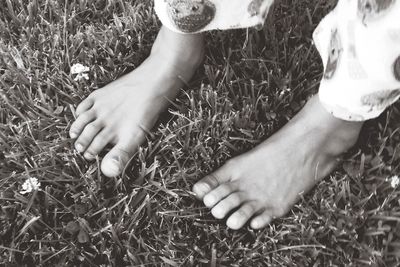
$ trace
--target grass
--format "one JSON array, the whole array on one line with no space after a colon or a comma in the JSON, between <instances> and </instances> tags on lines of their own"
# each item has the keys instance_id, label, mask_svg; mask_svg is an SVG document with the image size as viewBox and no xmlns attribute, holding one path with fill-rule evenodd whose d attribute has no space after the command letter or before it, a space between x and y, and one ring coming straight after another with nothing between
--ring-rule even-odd
<instances>
[{"instance_id":1,"label":"grass","mask_svg":"<svg viewBox=\"0 0 400 267\"><path fill-rule=\"evenodd\" d=\"M72 109L93 90L99 88L138 66L146 57L160 25L148 0L73 0L69 1L41 0L5 0L0 8L0 265L13 266L190 266L194 265L221 266L334 266L353 265L394 266L400 264L400 188L392 188L387 178L398 175L400 158L399 104L392 106L379 119L366 123L359 141L335 172L320 183L285 216L259 232L248 228L238 231L228 230L223 221L216 220L189 192L194 182L232 157L252 148L286 123L317 90L322 71L321 61L312 43L311 33L323 16L333 8L335 0L307 0L293 4L288 0L281 1L275 8L263 30L236 30L207 33L207 56L204 65L153 130L151 135L121 176L112 179L104 177L99 170L99 161L90 164L75 152L67 133L73 120ZM69 73L70 67L76 62L90 67L90 81L75 82ZM29 177L37 177L41 183L41 190L25 195L20 194L23 182Z\"/></svg>"}]
</instances>

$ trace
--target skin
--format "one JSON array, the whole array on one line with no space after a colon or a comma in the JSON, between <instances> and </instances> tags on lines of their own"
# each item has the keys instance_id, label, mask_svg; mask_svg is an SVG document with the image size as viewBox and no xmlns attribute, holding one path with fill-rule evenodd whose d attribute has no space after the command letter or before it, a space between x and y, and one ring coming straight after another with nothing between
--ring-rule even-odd
<instances>
[{"instance_id":1,"label":"skin","mask_svg":"<svg viewBox=\"0 0 400 267\"><path fill-rule=\"evenodd\" d=\"M250 151L230 160L223 166L194 185L193 192L210 208L213 215L219 219L225 218L228 214L234 211L227 219L226 223L228 227L235 230L241 228L249 221L252 228L257 229L265 227L274 219L285 215L298 200L300 196L308 191L320 180L328 175L335 167L341 154L353 146L358 138L362 123L358 122L349 122L337 119L327 112L320 103L318 97L314 96L299 113L279 131Z\"/></svg>"},{"instance_id":2,"label":"skin","mask_svg":"<svg viewBox=\"0 0 400 267\"><path fill-rule=\"evenodd\" d=\"M273 219L285 215L300 196L333 170L340 155L351 147L357 140L362 124L358 122L349 122L337 119L324 110L316 95L306 105L300 113L278 132L249 152L230 160L218 170L202 179L194 185L193 191L211 211L216 218L222 219L231 214L227 219L227 226L233 229L239 229L249 222L252 228L259 229L269 224ZM102 160L101 169L106 176L113 177L118 175L143 141L146 133L154 124L160 114L174 98L183 84L182 80L188 81L201 62L204 55L204 42L202 34L193 34L181 35L162 28L154 44L150 56L135 70L103 88L95 91L79 105L76 111L78 117L71 127L70 134L72 138L76 138L75 146L78 151L83 153L86 159L93 160L108 143L115 145Z\"/></svg>"},{"instance_id":3,"label":"skin","mask_svg":"<svg viewBox=\"0 0 400 267\"><path fill-rule=\"evenodd\" d=\"M115 145L104 157L101 164L101 170L106 176L111 177L119 175L128 161L134 154L145 138L146 133L152 128L159 115L175 97L179 90L191 77L202 61L204 53L203 36L199 34L185 35L175 33L163 27L158 34L149 56L138 68L104 87L91 93L85 100L80 103L76 110L77 119L70 127L70 137L76 139L75 144L76 150L82 153L87 160L94 160L107 144Z\"/></svg>"}]
</instances>

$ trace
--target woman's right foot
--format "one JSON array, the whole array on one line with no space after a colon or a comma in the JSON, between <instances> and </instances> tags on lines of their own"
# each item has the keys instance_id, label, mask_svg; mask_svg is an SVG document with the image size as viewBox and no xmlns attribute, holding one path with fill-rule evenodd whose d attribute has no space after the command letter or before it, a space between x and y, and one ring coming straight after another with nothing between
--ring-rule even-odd
<instances>
[{"instance_id":1,"label":"woman's right foot","mask_svg":"<svg viewBox=\"0 0 400 267\"><path fill-rule=\"evenodd\" d=\"M202 60L204 51L202 34L186 35L174 33L162 27L154 44L150 55L137 69L102 88L93 92L83 101L79 105L76 110L77 118L70 128L70 137L76 139L75 148L82 153L86 159L92 160L109 144L114 144L113 148L106 154L101 163L101 170L106 176L111 177L119 175L129 160L144 140L147 131L151 129L158 118L159 114L168 106L169 100L173 100L181 87L189 80Z\"/></svg>"}]
</instances>

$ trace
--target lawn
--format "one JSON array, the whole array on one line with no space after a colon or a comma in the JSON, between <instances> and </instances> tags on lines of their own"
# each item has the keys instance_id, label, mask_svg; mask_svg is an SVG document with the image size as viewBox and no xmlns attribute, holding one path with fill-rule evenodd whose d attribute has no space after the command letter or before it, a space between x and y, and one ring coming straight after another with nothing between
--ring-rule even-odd
<instances>
[{"instance_id":1,"label":"lawn","mask_svg":"<svg viewBox=\"0 0 400 267\"><path fill-rule=\"evenodd\" d=\"M291 118L317 89L322 72L321 61L310 36L320 20L336 3L332 0L281 1L270 15L264 28L207 33L207 56L203 66L162 117L121 176L106 179L99 170L100 157L96 162L88 162L74 150L67 131L74 120L74 107L89 94L137 67L147 56L160 24L149 0L2 0L0 9L0 266L15 266L281 266L334 266L353 265L394 266L400 264L400 187L391 182L400 173L400 104L395 104L376 120L366 123L357 146L347 153L335 172L321 182L284 217L257 232L247 227L239 231L228 230L224 221L216 220L189 191L195 182L230 158L250 149L275 132ZM69 69L78 62L89 68L89 80L75 81ZM22 195L22 184L29 178L37 178L41 185L39 190Z\"/></svg>"}]
</instances>

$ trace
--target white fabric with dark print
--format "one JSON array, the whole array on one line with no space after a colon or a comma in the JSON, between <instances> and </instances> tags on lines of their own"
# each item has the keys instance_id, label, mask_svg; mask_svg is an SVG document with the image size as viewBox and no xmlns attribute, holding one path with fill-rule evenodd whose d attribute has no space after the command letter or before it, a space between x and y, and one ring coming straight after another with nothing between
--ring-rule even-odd
<instances>
[{"instance_id":1,"label":"white fabric with dark print","mask_svg":"<svg viewBox=\"0 0 400 267\"><path fill-rule=\"evenodd\" d=\"M185 33L192 33L217 29L223 30L237 28L245 28L263 24L268 11L274 0L155 0L155 9L159 18L165 26L174 31Z\"/></svg>"},{"instance_id":2,"label":"white fabric with dark print","mask_svg":"<svg viewBox=\"0 0 400 267\"><path fill-rule=\"evenodd\" d=\"M320 87L319 96L322 103L327 110L336 117L351 121L361 121L377 117L390 105L400 98L400 0L339 0L337 7L321 21L313 35L316 46L322 58L325 70ZM155 0L155 11L164 25L174 31L182 33L192 33L217 29L221 30L251 27L263 24L273 0Z\"/></svg>"},{"instance_id":3,"label":"white fabric with dark print","mask_svg":"<svg viewBox=\"0 0 400 267\"><path fill-rule=\"evenodd\" d=\"M340 0L335 10L323 19L313 34L317 48L321 55L325 68L325 74L321 82L319 94L321 102L334 116L347 120L361 121L377 117L390 105L396 101L400 96L400 1L392 0Z\"/></svg>"}]
</instances>

